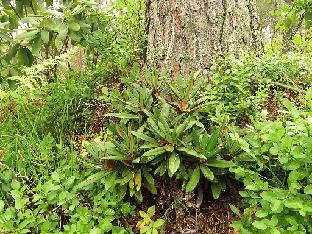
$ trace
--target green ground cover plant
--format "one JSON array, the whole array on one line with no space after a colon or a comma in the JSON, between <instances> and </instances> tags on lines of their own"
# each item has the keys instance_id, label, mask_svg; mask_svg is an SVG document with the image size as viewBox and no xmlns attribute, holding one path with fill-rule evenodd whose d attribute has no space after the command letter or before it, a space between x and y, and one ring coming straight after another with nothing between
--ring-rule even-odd
<instances>
[{"instance_id":1,"label":"green ground cover plant","mask_svg":"<svg viewBox=\"0 0 312 234\"><path fill-rule=\"evenodd\" d=\"M234 222L234 226L243 233L263 233L267 232L274 233L307 233L311 232L311 214L312 210L311 191L311 153L312 141L310 133L311 131L311 116L309 112L298 110L289 100L284 100L284 105L288 113L283 119L275 121L260 121L255 123L252 127L245 129L239 134L235 132L231 134L232 139L240 145L241 153L236 159L237 160L236 167L231 169L239 179L243 180L245 189L241 194L245 201L247 207L242 215L242 220ZM306 98L310 101L310 90Z\"/></svg>"},{"instance_id":2,"label":"green ground cover plant","mask_svg":"<svg viewBox=\"0 0 312 234\"><path fill-rule=\"evenodd\" d=\"M116 190L112 187L107 188L104 178L106 173L102 171L86 170L81 171L81 166L74 162L75 152L68 152L68 157L61 161L59 167L49 175L41 176L39 181L35 181L11 170L9 168L1 170L0 231L6 233L27 233L31 232L40 233L101 233L105 232L120 233L131 233L131 229L120 228L113 222L121 216L133 215L135 211L133 206L123 200L126 191Z\"/></svg>"}]
</instances>

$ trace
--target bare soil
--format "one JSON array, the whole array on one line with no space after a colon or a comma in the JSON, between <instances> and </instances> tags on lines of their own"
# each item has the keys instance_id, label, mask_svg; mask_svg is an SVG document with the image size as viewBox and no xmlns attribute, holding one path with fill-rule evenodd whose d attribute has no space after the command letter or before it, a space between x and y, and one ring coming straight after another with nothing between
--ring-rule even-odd
<instances>
[{"instance_id":1,"label":"bare soil","mask_svg":"<svg viewBox=\"0 0 312 234\"><path fill-rule=\"evenodd\" d=\"M203 189L203 197L199 207L198 198L198 191L191 193L186 193L182 192L180 183L172 179L168 180L167 179L160 184L158 184L159 194L155 196L151 195L146 192L144 196L145 201L141 204L137 204L137 209L146 211L149 207L155 205L156 207L156 213L153 219L162 218L166 220L166 225L161 233L180 234L206 233L213 234L234 234L236 233L230 224L237 218L230 209L229 205L231 204L237 206L240 200L237 188L241 185L233 184L226 189L219 199L215 200L212 197L209 184L204 182L199 186ZM137 222L140 220L139 214L126 220L121 220L120 225L135 227ZM139 233L139 230L135 229L136 233ZM232 183L237 183L233 181Z\"/></svg>"}]
</instances>

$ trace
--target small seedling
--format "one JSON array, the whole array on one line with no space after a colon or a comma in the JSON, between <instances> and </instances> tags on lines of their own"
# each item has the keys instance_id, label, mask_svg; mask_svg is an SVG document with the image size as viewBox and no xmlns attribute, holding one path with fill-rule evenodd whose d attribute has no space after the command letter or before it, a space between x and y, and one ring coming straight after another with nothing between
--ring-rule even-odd
<instances>
[{"instance_id":1,"label":"small seedling","mask_svg":"<svg viewBox=\"0 0 312 234\"><path fill-rule=\"evenodd\" d=\"M140 217L141 215L142 220L139 221L136 226L140 231L140 234L146 233L147 234L158 234L160 229L162 229L163 225L165 224L165 220L161 219L157 219L156 221L153 221L152 218L154 216L155 212L155 205L154 205L147 210L147 212L141 211L139 211Z\"/></svg>"}]
</instances>

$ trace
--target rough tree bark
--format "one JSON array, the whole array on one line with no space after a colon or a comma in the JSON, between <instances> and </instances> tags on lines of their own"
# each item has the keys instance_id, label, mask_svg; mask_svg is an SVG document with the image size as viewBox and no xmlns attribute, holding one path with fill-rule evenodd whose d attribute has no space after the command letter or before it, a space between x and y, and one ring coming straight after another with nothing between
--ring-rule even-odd
<instances>
[{"instance_id":1,"label":"rough tree bark","mask_svg":"<svg viewBox=\"0 0 312 234\"><path fill-rule=\"evenodd\" d=\"M210 68L212 61L218 57L227 53L236 57L240 55L244 49L262 50L262 37L256 4L256 0L147 0L147 21L148 41L146 61L149 66L157 68L161 70L170 70L175 74L179 73L186 75L195 70L200 70L205 71Z\"/></svg>"}]
</instances>

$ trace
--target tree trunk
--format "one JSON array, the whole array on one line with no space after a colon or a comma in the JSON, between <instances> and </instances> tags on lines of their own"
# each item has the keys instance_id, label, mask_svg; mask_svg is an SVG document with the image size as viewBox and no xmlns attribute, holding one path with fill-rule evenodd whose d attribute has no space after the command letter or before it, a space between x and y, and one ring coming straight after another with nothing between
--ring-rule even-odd
<instances>
[{"instance_id":1,"label":"tree trunk","mask_svg":"<svg viewBox=\"0 0 312 234\"><path fill-rule=\"evenodd\" d=\"M227 54L232 55L236 57L241 55L244 49L262 50L262 36L259 24L259 18L257 13L256 0L147 0L147 19L148 41L146 61L149 66L160 69L161 71L170 70L174 76L179 73L183 75L187 75L192 71L200 70L204 72L209 71L212 61L220 56Z\"/></svg>"}]
</instances>

